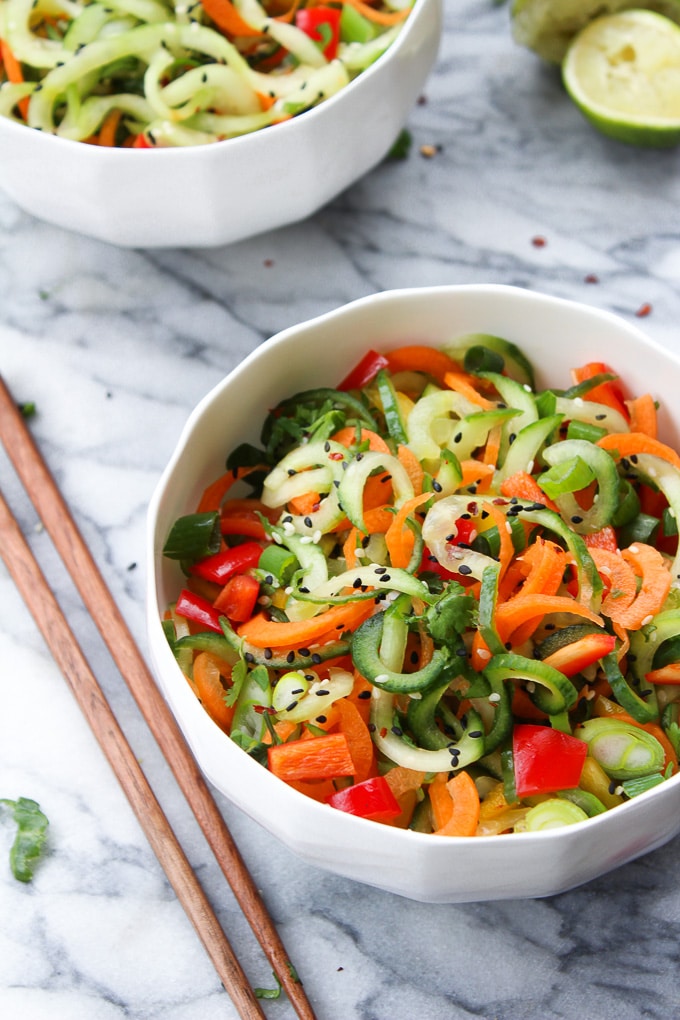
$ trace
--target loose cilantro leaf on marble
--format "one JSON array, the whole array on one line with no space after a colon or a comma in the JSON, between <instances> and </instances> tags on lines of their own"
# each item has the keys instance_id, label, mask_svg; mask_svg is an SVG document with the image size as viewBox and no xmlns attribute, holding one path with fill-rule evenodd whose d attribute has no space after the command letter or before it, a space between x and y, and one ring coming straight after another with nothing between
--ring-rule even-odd
<instances>
[{"instance_id":1,"label":"loose cilantro leaf on marble","mask_svg":"<svg viewBox=\"0 0 680 1020\"><path fill-rule=\"evenodd\" d=\"M0 798L0 805L11 810L13 818L18 827L10 853L10 865L15 878L23 882L30 882L34 876L35 868L43 854L47 837L48 819L41 810L38 803L28 798L20 797L15 801Z\"/></svg>"}]
</instances>

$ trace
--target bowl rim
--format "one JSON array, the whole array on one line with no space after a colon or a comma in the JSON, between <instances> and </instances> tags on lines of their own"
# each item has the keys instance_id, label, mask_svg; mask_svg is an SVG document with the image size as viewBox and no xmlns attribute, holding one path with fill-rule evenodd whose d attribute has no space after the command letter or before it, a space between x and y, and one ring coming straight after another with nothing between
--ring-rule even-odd
<instances>
[{"instance_id":1,"label":"bowl rim","mask_svg":"<svg viewBox=\"0 0 680 1020\"><path fill-rule=\"evenodd\" d=\"M350 101L355 92L363 88L376 76L382 73L384 67L404 49L423 16L423 12L433 8L438 25L439 42L442 32L441 24L444 0L414 0L413 7L409 16L404 23L404 27L392 44L364 71L323 102L294 116L288 120L238 136L203 145L173 146L162 146L138 151L131 147L86 145L81 141L35 130L12 118L0 116L0 131L18 132L18 139L30 132L32 138L44 140L44 144L63 147L65 152L75 146L87 153L85 157L95 162L113 159L127 158L127 153L135 153L135 158L143 152L146 158L161 159L186 159L186 153L223 153L227 144L232 152L237 145L241 147L263 143L256 140L267 136L273 127L279 137L283 129L289 135L313 127L314 119L342 104Z\"/></svg>"},{"instance_id":2,"label":"bowl rim","mask_svg":"<svg viewBox=\"0 0 680 1020\"><path fill-rule=\"evenodd\" d=\"M268 338L252 351L201 398L190 413L178 437L171 457L157 483L148 506L147 517L147 628L153 644L162 636L160 605L157 596L158 560L156 526L161 503L195 428L209 408L221 401L225 389L231 389L240 377L275 348L304 333L312 332L327 323L344 317L367 306L415 298L424 300L433 295L473 294L504 297L521 303L529 301L556 310L569 309L593 320L599 320L624 332L643 347L654 351L680 369L680 354L663 346L637 326L612 312L574 300L512 285L493 284L458 284L397 288L369 294L287 327ZM507 833L475 837L474 846L514 846L567 840L587 828L589 832L617 824L632 811L649 802L672 795L680 781L680 771L657 786L603 813L564 827L534 832ZM432 834L380 825L344 812L337 812L342 818L340 824L350 832L376 834L376 829L380 830L382 838L397 845L405 841L414 845L459 848L471 845L468 837L452 836L443 841L432 840ZM329 805L318 802L281 782L241 749L233 746L242 756L243 768L272 790L295 806L303 804L320 823L328 817ZM206 721L220 733L219 727L204 713ZM182 675L175 664L176 679Z\"/></svg>"}]
</instances>

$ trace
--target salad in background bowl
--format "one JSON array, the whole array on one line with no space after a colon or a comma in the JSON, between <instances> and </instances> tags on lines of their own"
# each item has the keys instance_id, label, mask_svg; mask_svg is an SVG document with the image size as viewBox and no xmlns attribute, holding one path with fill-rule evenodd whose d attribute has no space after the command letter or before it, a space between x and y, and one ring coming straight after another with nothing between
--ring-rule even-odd
<instances>
[{"instance_id":1,"label":"salad in background bowl","mask_svg":"<svg viewBox=\"0 0 680 1020\"><path fill-rule=\"evenodd\" d=\"M328 5L263 6L255 0L209 0L196 6L170 7L160 0L112 5L67 3L27 9L17 0L2 0L0 7L0 140L3 152L0 186L23 208L42 219L117 244L136 247L216 245L230 243L307 217L376 165L395 143L436 59L442 24L442 0L420 0L401 6L350 0Z\"/></svg>"},{"instance_id":2,"label":"salad in background bowl","mask_svg":"<svg viewBox=\"0 0 680 1020\"><path fill-rule=\"evenodd\" d=\"M197 407L155 495L149 514L149 635L158 679L206 775L221 791L310 863L388 890L423 900L458 901L552 894L582 883L666 841L678 831L677 731L673 649L677 633L673 526L679 435L668 415L678 371L677 361L623 321L593 309L511 288L471 286L393 292L374 296L283 332L253 354ZM235 505L221 515L228 555L259 552L236 572L258 590L245 617L222 592L215 627L201 624L188 602L206 603L217 578L204 573L221 555L192 546L195 508L208 512L228 455L260 446L276 424L282 446L264 471L257 536L227 524ZM310 391L330 401L321 446L340 463L337 487L315 453L314 439L292 446L285 401ZM372 707L364 719L376 751L373 761L325 773L285 773L323 744L333 757L363 710L364 694ZM203 708L205 658L218 663L224 639L224 699L230 719ZM656 532L650 524L652 505L633 506L644 487L660 491ZM393 490L384 507L368 507L369 487ZM397 797L404 816L374 798L384 785ZM295 569L277 590L275 579L287 551ZM328 626L315 644L314 622L338 625L333 645ZM311 472L322 499L305 506ZM312 549L325 560L325 580L318 577ZM572 389L571 369L592 368ZM653 661L655 633L666 659ZM407 772L420 778L407 792L402 782ZM288 648L272 636L295 631ZM423 417L423 410L443 402L448 408Z\"/></svg>"}]
</instances>

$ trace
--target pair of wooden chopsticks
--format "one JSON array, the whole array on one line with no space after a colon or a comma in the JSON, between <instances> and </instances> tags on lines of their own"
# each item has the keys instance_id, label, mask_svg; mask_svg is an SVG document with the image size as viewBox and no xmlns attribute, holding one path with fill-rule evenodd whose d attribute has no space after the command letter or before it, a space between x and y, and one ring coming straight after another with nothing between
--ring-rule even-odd
<instances>
[{"instance_id":1,"label":"pair of wooden chopsticks","mask_svg":"<svg viewBox=\"0 0 680 1020\"><path fill-rule=\"evenodd\" d=\"M4 381L0 378L0 439L23 485L186 798L248 922L301 1020L315 1020L312 1008L261 897L188 746L154 680L74 520ZM265 1015L225 935L214 912L106 700L71 629L11 511L0 492L0 554L128 798L151 845L241 1017L253 1020Z\"/></svg>"}]
</instances>

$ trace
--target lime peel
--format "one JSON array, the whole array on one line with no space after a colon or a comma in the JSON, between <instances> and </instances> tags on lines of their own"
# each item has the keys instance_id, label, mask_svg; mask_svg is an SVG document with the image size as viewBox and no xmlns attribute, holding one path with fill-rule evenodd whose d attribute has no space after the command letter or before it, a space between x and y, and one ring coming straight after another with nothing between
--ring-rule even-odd
<instances>
[{"instance_id":1,"label":"lime peel","mask_svg":"<svg viewBox=\"0 0 680 1020\"><path fill-rule=\"evenodd\" d=\"M589 122L605 135L630 144L647 147L669 147L680 143L680 27L665 17L649 10L635 9L596 19L579 32L569 48L562 69L563 81L570 96Z\"/></svg>"}]
</instances>

